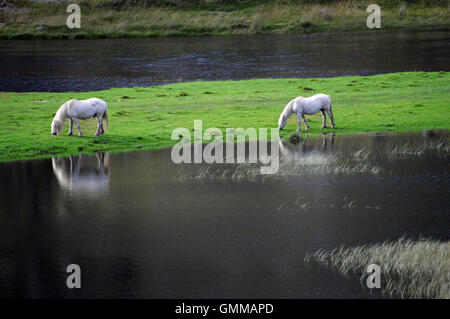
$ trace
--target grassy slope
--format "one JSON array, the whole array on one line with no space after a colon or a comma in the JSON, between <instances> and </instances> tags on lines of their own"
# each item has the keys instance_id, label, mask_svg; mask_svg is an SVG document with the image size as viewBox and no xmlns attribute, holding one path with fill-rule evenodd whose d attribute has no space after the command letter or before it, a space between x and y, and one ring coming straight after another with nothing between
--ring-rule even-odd
<instances>
[{"instance_id":1,"label":"grassy slope","mask_svg":"<svg viewBox=\"0 0 450 319\"><path fill-rule=\"evenodd\" d=\"M0 161L5 161L100 151L100 150L121 151L143 148L154 149L166 147L175 144L170 139L172 130L177 127L193 128L193 120L203 119L203 127L233 128L244 127L277 127L277 120L286 103L298 95L309 96L320 92L330 94L332 98L338 134L346 134L358 132L391 130L398 131L449 128L450 72L407 72L363 77L355 76L320 79L270 79L243 81L193 82L145 88L124 88L97 92L71 93L0 93ZM108 133L100 137L86 136L82 138L50 135L50 125L53 115L62 103L71 98L85 99L89 97L97 97L108 101L110 128ZM320 133L321 113L308 117L312 135ZM292 116L282 136L286 139L296 130L296 117ZM84 134L94 134L94 128L91 124ZM82 128L88 128L88 123L81 121Z\"/></svg>"},{"instance_id":2,"label":"grassy slope","mask_svg":"<svg viewBox=\"0 0 450 319\"><path fill-rule=\"evenodd\" d=\"M366 11L367 5L374 2L370 0L358 1L331 1L326 4L318 1L226 1L222 4L217 1L193 1L196 5L182 5L183 1L138 1L112 0L70 1L80 4L82 12L82 29L68 29L65 24L68 16L66 12L67 3L33 3L20 0L12 1L17 8L0 13L0 22L5 25L0 27L0 38L8 39L57 38L136 37L202 35L275 33L298 33L368 30L365 22L369 14ZM382 29L406 28L447 27L450 16L446 1L428 1L412 0L406 1L386 0L378 2L382 9Z\"/></svg>"}]
</instances>

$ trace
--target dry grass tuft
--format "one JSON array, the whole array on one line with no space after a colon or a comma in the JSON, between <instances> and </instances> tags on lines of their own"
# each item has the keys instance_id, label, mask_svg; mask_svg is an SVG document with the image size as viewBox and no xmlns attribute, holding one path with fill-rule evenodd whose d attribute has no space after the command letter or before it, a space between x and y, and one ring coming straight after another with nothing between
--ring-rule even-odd
<instances>
[{"instance_id":1,"label":"dry grass tuft","mask_svg":"<svg viewBox=\"0 0 450 319\"><path fill-rule=\"evenodd\" d=\"M408 298L450 298L450 242L442 242L429 239L416 241L402 238L395 242L386 242L379 244L364 245L351 248L341 248L330 251L319 251L305 258L305 262L316 262L336 270L345 275L360 277L361 283L365 285L367 276L366 269L369 264L378 264L381 268L381 288L383 292L395 297Z\"/></svg>"}]
</instances>

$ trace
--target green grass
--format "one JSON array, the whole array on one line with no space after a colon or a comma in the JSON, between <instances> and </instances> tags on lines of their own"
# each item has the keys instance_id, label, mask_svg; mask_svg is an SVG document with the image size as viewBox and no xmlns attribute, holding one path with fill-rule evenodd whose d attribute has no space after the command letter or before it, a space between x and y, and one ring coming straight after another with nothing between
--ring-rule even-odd
<instances>
[{"instance_id":1,"label":"green grass","mask_svg":"<svg viewBox=\"0 0 450 319\"><path fill-rule=\"evenodd\" d=\"M368 30L366 24L368 14L365 10L372 0L354 1L347 0L337 1L318 1L310 0L298 1L240 0L210 1L179 1L165 0L155 1L115 0L71 1L71 3L79 3L81 8L81 29L70 29L66 28L67 12L67 3L39 3L20 0L9 0L17 7L0 13L0 39L48 39L140 37L259 34L299 34L317 32L352 31ZM393 0L378 1L382 11L382 30L404 28L412 29L435 28L448 28L450 18L447 1L411 0L407 1Z\"/></svg>"},{"instance_id":2,"label":"green grass","mask_svg":"<svg viewBox=\"0 0 450 319\"><path fill-rule=\"evenodd\" d=\"M334 131L337 135L373 131L419 131L425 129L449 129L450 72L408 72L369 76L356 76L310 79L266 79L242 81L191 82L144 88L123 88L97 92L67 93L0 93L0 161L7 161L102 151L116 152L140 149L159 149L176 144L170 139L172 130L178 127L193 128L193 120L203 120L203 128L216 127L221 129L242 127L267 128L276 127L279 115L287 103L296 96L310 96L317 93L325 93L331 95L337 128L322 130L326 132ZM72 98L84 99L91 97L96 97L107 100L110 128L106 134L100 137L86 136L95 132L94 120L80 121L86 137L50 136L50 125L54 114L63 103ZM322 133L320 113L308 117L312 136ZM297 127L297 119L293 115L281 136L287 140ZM69 130L67 124L63 135Z\"/></svg>"},{"instance_id":3,"label":"green grass","mask_svg":"<svg viewBox=\"0 0 450 319\"><path fill-rule=\"evenodd\" d=\"M381 287L382 291L395 297L408 298L437 298L450 299L450 242L442 242L434 240L424 240L416 241L401 239L395 242L387 242L379 244L366 245L350 248L343 247L329 252L325 251L319 251L312 255L306 257L305 261L309 263L313 261L331 268L347 276L360 278L361 284L365 286L367 275L366 270L368 265L377 263L381 268Z\"/></svg>"}]
</instances>

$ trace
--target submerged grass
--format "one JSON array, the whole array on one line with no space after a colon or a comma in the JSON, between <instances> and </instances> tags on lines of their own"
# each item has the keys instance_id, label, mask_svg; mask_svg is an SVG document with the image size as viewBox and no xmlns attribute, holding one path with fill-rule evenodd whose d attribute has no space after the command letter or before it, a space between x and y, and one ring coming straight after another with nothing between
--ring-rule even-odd
<instances>
[{"instance_id":1,"label":"submerged grass","mask_svg":"<svg viewBox=\"0 0 450 319\"><path fill-rule=\"evenodd\" d=\"M82 15L82 27L78 29L67 29L66 24L67 15L67 2L55 2L45 3L16 0L10 0L16 7L0 12L0 38L8 39L97 38L175 36L250 34L297 34L317 32L350 31L367 30L366 21L368 14L365 10L372 0L356 1L347 0L326 2L322 1L216 1L212 0L198 1L144 1L118 0L70 1L80 4ZM448 28L449 14L447 1L435 1L413 0L405 1L392 0L379 2L382 9L382 29L412 28L416 29L441 27Z\"/></svg>"},{"instance_id":2,"label":"submerged grass","mask_svg":"<svg viewBox=\"0 0 450 319\"><path fill-rule=\"evenodd\" d=\"M117 152L140 149L158 149L174 145L177 141L171 141L171 132L178 127L193 128L193 120L203 120L203 128L216 127L225 132L225 128L276 128L279 115L287 103L296 96L310 96L317 93L325 93L331 95L337 128L321 130L321 113L308 117L312 136L327 132L346 134L373 131L420 131L426 129L449 129L450 72L408 72L371 76L351 76L332 78L306 79L266 79L241 81L191 82L152 87L121 88L95 92L39 93L0 93L0 161L7 161L103 151ZM82 128L89 128L84 137L50 136L50 124L57 109L66 101L72 98L84 99L90 97L100 98L107 101L110 127L108 132L100 137L93 137L94 125L81 121ZM287 141L297 128L297 119L293 115L281 136ZM67 124L63 134L69 130ZM312 89L305 92L304 87Z\"/></svg>"},{"instance_id":3,"label":"submerged grass","mask_svg":"<svg viewBox=\"0 0 450 319\"><path fill-rule=\"evenodd\" d=\"M276 142L270 148L278 145L280 153L278 170L270 175L261 174L260 168L267 165L262 163L244 163L223 165L219 163L181 166L173 179L174 183L207 182L229 183L254 182L289 181L291 177L304 180L325 176L331 177L357 175L384 177L391 177L394 172L401 174L408 171L409 166L420 166L415 171L418 175L429 168L422 162L428 158L433 158L433 163L438 166L450 156L450 137L449 132L438 132L432 131L434 136L427 136L424 132L414 135L407 133L387 134L370 134L346 138L342 137L335 143L335 134L326 134L310 139L305 135L299 144L295 145L285 140ZM349 208L361 207L360 203L352 203ZM421 138L412 142L408 136L416 136ZM395 137L404 137L401 139L390 140ZM225 153L223 162L227 162Z\"/></svg>"},{"instance_id":4,"label":"submerged grass","mask_svg":"<svg viewBox=\"0 0 450 319\"><path fill-rule=\"evenodd\" d=\"M368 265L377 263L381 268L381 290L395 297L408 298L450 298L450 242L442 242L434 240L422 240L416 241L404 239L393 242L387 242L348 248L341 247L332 251L319 251L312 255L306 257L305 261L309 263L313 261L336 270L345 275L360 277L361 283L365 285L367 275L366 270Z\"/></svg>"}]
</instances>

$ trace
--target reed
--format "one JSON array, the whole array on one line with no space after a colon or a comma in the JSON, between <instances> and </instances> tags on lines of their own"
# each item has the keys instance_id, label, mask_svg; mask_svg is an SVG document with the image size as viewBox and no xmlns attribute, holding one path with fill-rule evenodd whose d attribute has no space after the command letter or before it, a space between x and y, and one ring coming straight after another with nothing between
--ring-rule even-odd
<instances>
[{"instance_id":1,"label":"reed","mask_svg":"<svg viewBox=\"0 0 450 319\"><path fill-rule=\"evenodd\" d=\"M441 298L446 299L450 298L450 246L450 242L445 242L429 239L413 240L402 238L396 241L364 245L347 248L343 247L330 251L321 250L305 258L305 262L310 263L315 262L333 269L346 276L353 278L359 278L364 286L367 276L366 269L369 264L378 264L381 268L381 288L384 293L394 297L407 298Z\"/></svg>"}]
</instances>

